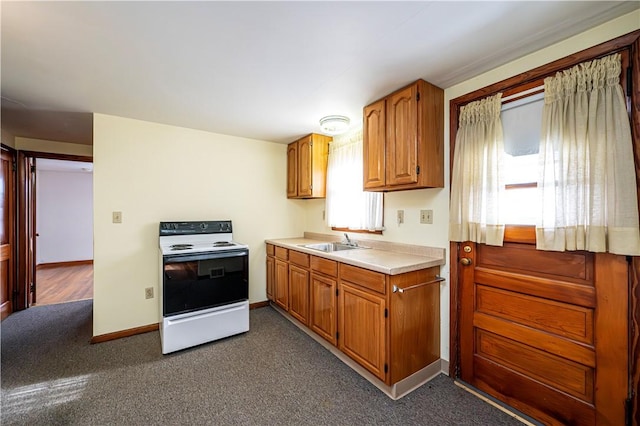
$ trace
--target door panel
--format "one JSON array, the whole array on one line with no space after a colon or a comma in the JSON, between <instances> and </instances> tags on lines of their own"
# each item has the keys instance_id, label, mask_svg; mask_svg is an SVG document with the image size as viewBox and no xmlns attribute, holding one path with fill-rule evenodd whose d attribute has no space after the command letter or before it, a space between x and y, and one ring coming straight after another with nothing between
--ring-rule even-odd
<instances>
[{"instance_id":1,"label":"door panel","mask_svg":"<svg viewBox=\"0 0 640 426\"><path fill-rule=\"evenodd\" d=\"M313 195L312 182L313 161L312 148L312 135L310 135L298 141L298 162L297 166L298 180L298 197L309 197Z\"/></svg>"},{"instance_id":2,"label":"door panel","mask_svg":"<svg viewBox=\"0 0 640 426\"><path fill-rule=\"evenodd\" d=\"M364 108L364 124L363 129L365 142L363 146L364 170L364 189L378 188L385 185L385 150L386 128L385 101L384 99Z\"/></svg>"},{"instance_id":3,"label":"door panel","mask_svg":"<svg viewBox=\"0 0 640 426\"><path fill-rule=\"evenodd\" d=\"M310 325L311 329L327 340L333 345L337 345L336 335L337 329L336 306L336 291L337 285L336 280L313 273L311 273L311 279L310 283L311 291L311 300Z\"/></svg>"},{"instance_id":4,"label":"door panel","mask_svg":"<svg viewBox=\"0 0 640 426\"><path fill-rule=\"evenodd\" d=\"M551 424L624 424L624 402L626 394L627 336L627 269L625 257L581 252L548 252L536 250L534 245L506 242L503 247L488 246L474 243L462 243L466 250L458 250L459 256L469 259L466 266L460 263L457 271L460 281L460 377L467 382L541 421Z\"/></svg>"},{"instance_id":5,"label":"door panel","mask_svg":"<svg viewBox=\"0 0 640 426\"><path fill-rule=\"evenodd\" d=\"M298 267L294 265L289 265L289 313L301 322L306 325L308 324L309 312L309 271Z\"/></svg>"},{"instance_id":6,"label":"door panel","mask_svg":"<svg viewBox=\"0 0 640 426\"><path fill-rule=\"evenodd\" d=\"M391 95L387 101L387 137L386 141L387 147L387 158L386 179L387 185L399 185L417 183L417 160L418 156L417 149L418 145L417 136L417 85L413 85Z\"/></svg>"},{"instance_id":7,"label":"door panel","mask_svg":"<svg viewBox=\"0 0 640 426\"><path fill-rule=\"evenodd\" d=\"M384 366L386 357L385 350L386 335L385 328L385 299L367 292L358 289L346 283L341 280L339 295L339 347L342 351L379 378L384 381L386 374Z\"/></svg>"},{"instance_id":8,"label":"door panel","mask_svg":"<svg viewBox=\"0 0 640 426\"><path fill-rule=\"evenodd\" d=\"M13 154L3 149L1 154L0 193L0 215L2 222L0 225L0 319L3 319L13 312L13 306L12 299L15 282L15 225L14 218L16 217L15 204L15 181L13 167L15 158Z\"/></svg>"}]
</instances>

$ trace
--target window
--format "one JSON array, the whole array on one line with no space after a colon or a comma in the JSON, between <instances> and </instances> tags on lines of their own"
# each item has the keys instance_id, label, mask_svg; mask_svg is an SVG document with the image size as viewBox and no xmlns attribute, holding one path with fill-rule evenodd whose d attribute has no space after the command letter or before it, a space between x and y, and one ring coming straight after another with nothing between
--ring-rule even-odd
<instances>
[{"instance_id":1,"label":"window","mask_svg":"<svg viewBox=\"0 0 640 426\"><path fill-rule=\"evenodd\" d=\"M381 231L383 227L383 212L382 193L363 192L363 144L362 129L344 135L336 136L330 146L327 173L327 194L326 199L327 223L329 227L356 231Z\"/></svg>"},{"instance_id":2,"label":"window","mask_svg":"<svg viewBox=\"0 0 640 426\"><path fill-rule=\"evenodd\" d=\"M504 168L505 190L501 214L502 223L514 225L535 225L538 211L539 213L537 187L539 164L538 156L544 98L544 93L539 93L512 101L504 103L501 109L501 117L503 128L504 151L503 164Z\"/></svg>"}]
</instances>

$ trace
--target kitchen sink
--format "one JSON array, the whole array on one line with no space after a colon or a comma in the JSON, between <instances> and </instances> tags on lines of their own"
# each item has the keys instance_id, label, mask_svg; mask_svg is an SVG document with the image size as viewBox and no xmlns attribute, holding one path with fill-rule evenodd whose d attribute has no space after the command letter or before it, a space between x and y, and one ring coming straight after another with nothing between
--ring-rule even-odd
<instances>
[{"instance_id":1,"label":"kitchen sink","mask_svg":"<svg viewBox=\"0 0 640 426\"><path fill-rule=\"evenodd\" d=\"M359 249L364 249L369 247L356 246L344 243L336 242L330 242L326 243L319 243L300 245L303 247L321 251L326 252L332 252L348 250Z\"/></svg>"}]
</instances>

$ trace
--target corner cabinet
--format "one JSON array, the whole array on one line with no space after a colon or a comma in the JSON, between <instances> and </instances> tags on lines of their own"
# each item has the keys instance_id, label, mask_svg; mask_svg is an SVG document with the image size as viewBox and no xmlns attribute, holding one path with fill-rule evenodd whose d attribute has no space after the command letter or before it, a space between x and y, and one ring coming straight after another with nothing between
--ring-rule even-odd
<instances>
[{"instance_id":1,"label":"corner cabinet","mask_svg":"<svg viewBox=\"0 0 640 426\"><path fill-rule=\"evenodd\" d=\"M311 134L289 144L287 150L287 198L300 198L304 199L313 198L324 198L326 195L326 174L329 148L329 144L333 139L330 137L318 134Z\"/></svg>"},{"instance_id":2,"label":"corner cabinet","mask_svg":"<svg viewBox=\"0 0 640 426\"><path fill-rule=\"evenodd\" d=\"M426 188L444 187L444 94L443 90L423 80L419 80L364 108L363 117L363 138L364 143L363 156L363 186L365 191L393 191Z\"/></svg>"}]
</instances>

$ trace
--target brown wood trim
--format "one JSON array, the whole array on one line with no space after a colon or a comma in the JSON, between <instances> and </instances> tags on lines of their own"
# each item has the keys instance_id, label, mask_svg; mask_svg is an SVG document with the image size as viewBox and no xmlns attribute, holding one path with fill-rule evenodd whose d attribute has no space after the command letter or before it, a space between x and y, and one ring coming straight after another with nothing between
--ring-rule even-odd
<instances>
[{"instance_id":1,"label":"brown wood trim","mask_svg":"<svg viewBox=\"0 0 640 426\"><path fill-rule=\"evenodd\" d=\"M508 95L532 88L544 78L582 62L595 59L599 57L608 55L627 48L635 42L640 36L640 29L614 39L583 50L547 64L538 67L467 94L452 100L451 103L461 106L472 101L501 92ZM530 87L526 87L527 83Z\"/></svg>"},{"instance_id":2,"label":"brown wood trim","mask_svg":"<svg viewBox=\"0 0 640 426\"><path fill-rule=\"evenodd\" d=\"M459 292L456 286L456 291L450 290L450 304L449 309L450 325L449 348L450 346L449 361L449 377L456 378L460 376L459 362L460 358L459 347L459 317L457 314L460 310ZM455 242L450 242L450 283L458 283L459 269L459 263L458 254L461 243Z\"/></svg>"},{"instance_id":3,"label":"brown wood trim","mask_svg":"<svg viewBox=\"0 0 640 426\"><path fill-rule=\"evenodd\" d=\"M0 321L1 321L8 317L11 313L11 304L8 302L0 306Z\"/></svg>"},{"instance_id":4,"label":"brown wood trim","mask_svg":"<svg viewBox=\"0 0 640 426\"><path fill-rule=\"evenodd\" d=\"M121 338L128 337L135 335L154 331L159 330L159 323L155 323L144 326L136 327L116 332L109 333L96 336L93 336L90 341L91 344L100 343ZM250 304L250 309L255 309L263 307L269 306L269 301L263 301Z\"/></svg>"},{"instance_id":5,"label":"brown wood trim","mask_svg":"<svg viewBox=\"0 0 640 426\"><path fill-rule=\"evenodd\" d=\"M93 336L90 341L91 344L100 343L108 341L145 333L159 330L159 324L157 323L147 325L128 329L96 336Z\"/></svg>"},{"instance_id":6,"label":"brown wood trim","mask_svg":"<svg viewBox=\"0 0 640 426\"><path fill-rule=\"evenodd\" d=\"M607 372L607 374L596 374L595 381L595 389L596 425L625 425L624 410L616 404L627 399L628 387L628 370L622 366L629 365L628 354L628 292L627 283L625 279L628 275L628 264L624 256L615 255L606 253L597 253L595 259L595 280L598 311L594 321L595 335L601 337L601 341L596 345L596 357L598 364L598 372ZM602 291L596 290L605 286L616 286L615 291L607 291L604 297Z\"/></svg>"},{"instance_id":7,"label":"brown wood trim","mask_svg":"<svg viewBox=\"0 0 640 426\"><path fill-rule=\"evenodd\" d=\"M62 160L72 161L87 162L93 162L93 156L86 156L67 154L49 153L45 152L31 151L20 151L26 156L30 157L39 158L53 159Z\"/></svg>"},{"instance_id":8,"label":"brown wood trim","mask_svg":"<svg viewBox=\"0 0 640 426\"><path fill-rule=\"evenodd\" d=\"M62 262L58 262L46 263L38 264L35 269L42 269L60 267L69 266L90 265L94 264L92 259L88 260L70 261Z\"/></svg>"},{"instance_id":9,"label":"brown wood trim","mask_svg":"<svg viewBox=\"0 0 640 426\"><path fill-rule=\"evenodd\" d=\"M454 99L450 101L449 133L450 147L450 186L453 166L459 112L461 107L470 102L500 92L507 96L535 87L546 77L584 61L590 60L622 50L631 48L632 78L632 86L631 119L637 184L640 204L640 44L640 29L589 48L480 89ZM458 243L451 242L450 259L451 264L450 281L450 377L459 377L459 307L458 258L457 251ZM640 281L640 260L634 257L634 275L636 286L632 301L635 305L634 314L634 321L640 325L640 291L638 281ZM640 384L640 338L636 335L632 349L635 360L632 370L634 388L638 389ZM634 417L636 423L640 425L640 392L635 392ZM531 237L527 237L527 230L522 236L516 229L514 238L531 242ZM505 230L505 238L509 231L508 226ZM636 326L636 334L640 332Z\"/></svg>"},{"instance_id":10,"label":"brown wood trim","mask_svg":"<svg viewBox=\"0 0 640 426\"><path fill-rule=\"evenodd\" d=\"M367 230L356 230L345 228L340 228L332 227L331 229L334 231L346 232L350 233L354 233L373 234L382 235L384 231L380 230L371 231Z\"/></svg>"},{"instance_id":11,"label":"brown wood trim","mask_svg":"<svg viewBox=\"0 0 640 426\"><path fill-rule=\"evenodd\" d=\"M536 239L535 226L519 225L506 225L505 228L504 238L504 242L509 242L531 244L536 244Z\"/></svg>"},{"instance_id":12,"label":"brown wood trim","mask_svg":"<svg viewBox=\"0 0 640 426\"><path fill-rule=\"evenodd\" d=\"M640 425L640 302L640 257L633 257L630 267L630 324L630 366L631 388L635 390L635 400L633 402L632 424ZM634 157L639 208L640 210L640 71L640 38L637 38L631 49L630 65L634 71L631 76L632 91L631 96L631 121L632 139L634 147Z\"/></svg>"},{"instance_id":13,"label":"brown wood trim","mask_svg":"<svg viewBox=\"0 0 640 426\"><path fill-rule=\"evenodd\" d=\"M530 183L509 184L505 185L506 190L520 189L531 188L537 188L537 182L532 182Z\"/></svg>"},{"instance_id":14,"label":"brown wood trim","mask_svg":"<svg viewBox=\"0 0 640 426\"><path fill-rule=\"evenodd\" d=\"M270 302L267 300L264 301L252 303L249 305L249 309L251 310L260 308L270 306Z\"/></svg>"}]
</instances>

